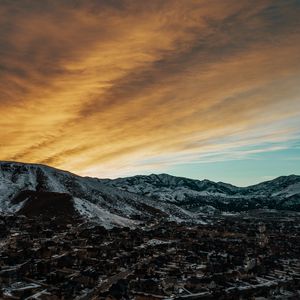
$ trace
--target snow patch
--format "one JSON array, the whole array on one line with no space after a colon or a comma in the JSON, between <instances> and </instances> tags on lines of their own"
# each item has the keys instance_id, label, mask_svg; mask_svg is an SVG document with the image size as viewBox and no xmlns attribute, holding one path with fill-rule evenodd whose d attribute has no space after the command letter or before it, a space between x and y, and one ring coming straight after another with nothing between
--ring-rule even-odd
<instances>
[{"instance_id":1,"label":"snow patch","mask_svg":"<svg viewBox=\"0 0 300 300\"><path fill-rule=\"evenodd\" d=\"M78 198L74 198L74 206L75 210L77 210L79 214L94 222L100 223L106 228L111 228L115 226L125 227L133 227L137 225L138 224L137 222L117 215L113 214L106 210L86 200L83 200Z\"/></svg>"}]
</instances>

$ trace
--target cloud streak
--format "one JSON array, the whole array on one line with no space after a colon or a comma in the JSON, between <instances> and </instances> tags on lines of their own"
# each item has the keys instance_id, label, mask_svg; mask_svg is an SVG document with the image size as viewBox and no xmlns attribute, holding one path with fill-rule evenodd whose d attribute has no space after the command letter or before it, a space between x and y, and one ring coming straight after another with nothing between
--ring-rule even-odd
<instances>
[{"instance_id":1,"label":"cloud streak","mask_svg":"<svg viewBox=\"0 0 300 300\"><path fill-rule=\"evenodd\" d=\"M300 70L300 6L298 1L196 1L191 0L139 1L36 1L32 0L14 1L0 0L0 129L0 147L1 159L37 162L45 163L83 174L103 176L116 176L131 169L133 173L151 169L147 161L156 160L160 166L194 160L210 152L226 159L228 149L240 149L246 155L251 154L251 150L242 148L241 144L258 146L275 138L283 141L281 146L261 148L268 151L280 148L300 130L297 121L290 127L288 120L299 118ZM269 128L262 141L260 137L264 128ZM158 157L168 157L165 162ZM251 132L254 138L247 138Z\"/></svg>"}]
</instances>

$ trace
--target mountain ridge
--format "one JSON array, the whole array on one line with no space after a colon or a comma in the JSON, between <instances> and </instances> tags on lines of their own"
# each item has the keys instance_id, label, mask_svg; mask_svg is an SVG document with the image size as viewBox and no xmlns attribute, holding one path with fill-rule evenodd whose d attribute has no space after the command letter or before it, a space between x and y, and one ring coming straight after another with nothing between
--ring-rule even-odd
<instances>
[{"instance_id":1,"label":"mountain ridge","mask_svg":"<svg viewBox=\"0 0 300 300\"><path fill-rule=\"evenodd\" d=\"M185 180L197 181L202 182L209 182L211 183L224 185L233 187L234 188L242 189L254 187L265 183L270 183L274 181L276 181L283 178L291 178L295 177L300 180L300 175L293 174L287 175L282 175L269 180L267 180L245 186L241 186L235 185L234 184L222 181L214 181L206 178L202 179L193 178L182 176L177 176L166 173L159 173L157 174L155 173L148 174L150 175L140 174L126 177L108 178L104 178L100 180L115 181L126 178L152 177L156 176L161 177L159 176L164 176ZM96 177L88 177L91 178L98 178Z\"/></svg>"},{"instance_id":2,"label":"mountain ridge","mask_svg":"<svg viewBox=\"0 0 300 300\"><path fill-rule=\"evenodd\" d=\"M98 221L108 227L115 225L129 226L134 225L135 221L151 219L164 216L171 221L182 220L187 220L193 217L189 212L179 207L165 203L158 203L148 198L112 187L104 184L100 179L80 176L69 172L38 164L28 164L16 162L0 162L0 211L3 213L15 213L21 210L28 198L24 199L21 203L16 204L14 200L21 193L25 191L29 191L37 193L46 192L65 194L70 194L75 208L80 214L91 221Z\"/></svg>"},{"instance_id":3,"label":"mountain ridge","mask_svg":"<svg viewBox=\"0 0 300 300\"><path fill-rule=\"evenodd\" d=\"M111 179L102 179L91 177L83 177L73 173L41 164L29 164L18 162L0 161L0 213L18 213L25 212L30 215L30 209L41 213L45 211L52 211L52 205L61 198L68 206L70 200L76 212L83 218L102 224L107 227L118 226L135 226L141 222L158 220L162 219L177 222L203 222L203 216L212 212L237 212L263 208L300 211L300 176L296 175L284 176L247 187L237 187L227 183L193 179L165 174L138 175L130 177ZM65 197L70 194L70 199ZM36 205L39 209L33 209Z\"/></svg>"},{"instance_id":4,"label":"mountain ridge","mask_svg":"<svg viewBox=\"0 0 300 300\"><path fill-rule=\"evenodd\" d=\"M177 177L165 174L157 174L159 175L140 176L136 176L111 180L105 180L106 184L135 193L144 195L162 201L172 202L182 207L189 208L189 203L194 207L207 205L211 205L220 210L239 211L259 208L286 209L299 210L300 198L300 176L296 175L286 176L281 176L277 178L254 185L246 187L237 187L233 185L225 183L218 183L208 180L196 180L183 177Z\"/></svg>"},{"instance_id":5,"label":"mountain ridge","mask_svg":"<svg viewBox=\"0 0 300 300\"><path fill-rule=\"evenodd\" d=\"M186 179L194 181L199 181L204 182L202 181L210 182L218 184L222 184L231 186L237 188L242 188L240 189L248 188L278 180L278 179L285 178L296 177L300 179L300 175L295 174L285 175L281 175L272 179L263 181L253 184L245 186L238 186L231 183L220 181L216 181L210 180L206 178L202 179L193 178L182 176L177 176L166 173L152 173L148 175L143 174L139 174L131 176L124 177L108 178L102 178L90 176L86 176L78 175L78 174L67 170L61 169L55 167L40 163L28 163L17 161L11 160L0 160L0 166L3 164L10 164L23 165L40 167L52 169L60 172L64 172L69 174L75 176L82 178L99 179L102 181L111 180L116 180L126 178L142 177L161 176L167 176L180 179Z\"/></svg>"}]
</instances>

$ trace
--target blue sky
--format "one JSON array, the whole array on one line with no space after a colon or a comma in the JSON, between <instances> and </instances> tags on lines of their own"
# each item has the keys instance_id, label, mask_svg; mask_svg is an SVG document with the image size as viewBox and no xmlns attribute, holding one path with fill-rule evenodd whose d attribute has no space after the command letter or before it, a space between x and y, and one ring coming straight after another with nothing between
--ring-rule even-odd
<instances>
[{"instance_id":1,"label":"blue sky","mask_svg":"<svg viewBox=\"0 0 300 300\"><path fill-rule=\"evenodd\" d=\"M233 184L239 186L246 186L275 178L282 175L289 175L293 174L300 175L300 147L295 146L294 148L283 150L261 153L255 154L250 157L245 159L241 159L206 163L182 164L169 168L166 172L176 176L180 176L189 177L197 179L208 179L214 181L221 181Z\"/></svg>"}]
</instances>

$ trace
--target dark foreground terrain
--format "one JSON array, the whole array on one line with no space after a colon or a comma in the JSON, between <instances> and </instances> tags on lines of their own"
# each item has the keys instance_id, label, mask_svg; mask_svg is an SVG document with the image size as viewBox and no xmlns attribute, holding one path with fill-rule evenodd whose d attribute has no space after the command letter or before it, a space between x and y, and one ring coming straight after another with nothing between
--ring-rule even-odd
<instances>
[{"instance_id":1,"label":"dark foreground terrain","mask_svg":"<svg viewBox=\"0 0 300 300\"><path fill-rule=\"evenodd\" d=\"M0 217L0 299L148 299L281 299L300 299L300 218L298 213L257 210L243 214L211 216L206 225L194 225L158 222L145 224L136 229L122 228L115 228L108 230L101 226L88 224L77 219L70 222L58 222L53 218L14 216Z\"/></svg>"}]
</instances>

